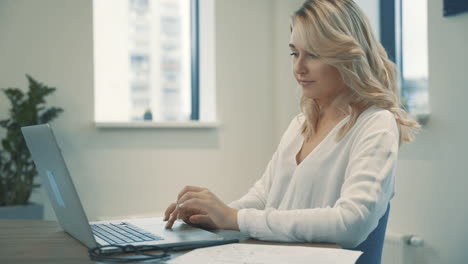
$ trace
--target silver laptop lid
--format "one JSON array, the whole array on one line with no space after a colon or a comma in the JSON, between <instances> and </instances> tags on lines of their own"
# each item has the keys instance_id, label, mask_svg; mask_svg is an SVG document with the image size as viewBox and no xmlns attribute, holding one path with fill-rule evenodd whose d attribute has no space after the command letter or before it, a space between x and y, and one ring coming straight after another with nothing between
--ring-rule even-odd
<instances>
[{"instance_id":1,"label":"silver laptop lid","mask_svg":"<svg viewBox=\"0 0 468 264\"><path fill-rule=\"evenodd\" d=\"M22 127L21 129L41 179L42 184L46 189L51 203L60 224L65 231L80 241L89 248L95 247L97 245L88 221L64 160L52 130L48 124L40 125Z\"/></svg>"}]
</instances>

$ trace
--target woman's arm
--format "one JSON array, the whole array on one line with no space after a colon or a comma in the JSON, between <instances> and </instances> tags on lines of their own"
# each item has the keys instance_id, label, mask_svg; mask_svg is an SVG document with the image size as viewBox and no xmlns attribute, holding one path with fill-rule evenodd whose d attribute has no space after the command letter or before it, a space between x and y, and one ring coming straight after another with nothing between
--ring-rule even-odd
<instances>
[{"instance_id":1,"label":"woman's arm","mask_svg":"<svg viewBox=\"0 0 468 264\"><path fill-rule=\"evenodd\" d=\"M291 122L287 130L280 141L277 150L268 164L264 173L262 176L245 195L238 200L227 205L222 202L208 189L194 186L187 186L180 192L176 203L172 203L166 210L164 220L168 222L166 227L171 228L175 220L180 217L188 223L197 224L209 228L222 228L238 230L237 215L238 209L245 208L254 208L260 210L265 208L268 195L274 176L279 153L284 139L290 137L291 132L296 134L301 123L298 115Z\"/></svg>"},{"instance_id":2,"label":"woman's arm","mask_svg":"<svg viewBox=\"0 0 468 264\"><path fill-rule=\"evenodd\" d=\"M384 214L393 194L394 172L397 159L398 145L398 137L393 130L384 129L376 130L371 128L361 132L360 138L355 142L351 152L349 164L346 170L345 179L339 198L333 207L293 210L278 210L269 208L265 210L249 209L242 209L238 211L238 224L241 231L248 233L252 237L265 240L313 242L326 242L337 243L345 247L355 247L365 240L370 233L376 228L379 220Z\"/></svg>"},{"instance_id":3,"label":"woman's arm","mask_svg":"<svg viewBox=\"0 0 468 264\"><path fill-rule=\"evenodd\" d=\"M269 188L277 154L275 152L272 159L269 163L263 175L250 189L242 198L227 205L220 201L212 192L205 188L194 186L185 186L178 195L177 202L170 205L165 212L164 221L168 221L166 228L172 228L173 223L180 217L187 223L200 225L206 228L212 229L214 228L238 230L237 215L238 209L247 208L264 209L266 204L267 188Z\"/></svg>"}]
</instances>

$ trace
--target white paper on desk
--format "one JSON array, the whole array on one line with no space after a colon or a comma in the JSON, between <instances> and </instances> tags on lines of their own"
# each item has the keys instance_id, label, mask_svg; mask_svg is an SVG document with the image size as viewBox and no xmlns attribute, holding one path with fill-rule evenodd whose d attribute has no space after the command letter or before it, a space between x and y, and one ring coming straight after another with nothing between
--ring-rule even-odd
<instances>
[{"instance_id":1,"label":"white paper on desk","mask_svg":"<svg viewBox=\"0 0 468 264\"><path fill-rule=\"evenodd\" d=\"M323 248L313 247L289 246L276 246L264 245L242 244L230 244L219 246L197 249L167 262L173 264L180 264L184 263L197 264L218 264L222 263L233 264L237 263L248 264L255 264L296 263L307 263L334 264L338 263L343 264L354 264L362 252L340 249Z\"/></svg>"}]
</instances>

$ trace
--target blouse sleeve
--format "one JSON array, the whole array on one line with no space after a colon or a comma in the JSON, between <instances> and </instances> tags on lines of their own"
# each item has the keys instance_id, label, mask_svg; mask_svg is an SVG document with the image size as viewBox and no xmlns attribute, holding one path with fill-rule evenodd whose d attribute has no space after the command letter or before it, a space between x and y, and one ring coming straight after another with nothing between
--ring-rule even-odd
<instances>
[{"instance_id":1,"label":"blouse sleeve","mask_svg":"<svg viewBox=\"0 0 468 264\"><path fill-rule=\"evenodd\" d=\"M377 227L379 219L383 216L393 195L394 173L399 145L398 129L393 115L382 120L382 116L377 116L365 124L351 147L350 159L346 169L344 182L341 188L340 197L332 207L291 210L280 210L269 208L265 210L249 209L241 209L238 213L238 220L240 231L244 232L257 239L266 240L297 242L323 242L336 243L342 246L351 248L355 247L365 240L370 233Z\"/></svg>"}]
</instances>

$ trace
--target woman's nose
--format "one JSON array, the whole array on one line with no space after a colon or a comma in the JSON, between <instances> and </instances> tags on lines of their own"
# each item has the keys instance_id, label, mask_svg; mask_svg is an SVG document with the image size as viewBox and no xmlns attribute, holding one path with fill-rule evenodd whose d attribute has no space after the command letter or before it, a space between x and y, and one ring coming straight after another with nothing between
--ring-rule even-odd
<instances>
[{"instance_id":1,"label":"woman's nose","mask_svg":"<svg viewBox=\"0 0 468 264\"><path fill-rule=\"evenodd\" d=\"M300 75L301 74L305 74L307 72L307 68L304 63L304 60L301 58L297 58L294 63L294 67L293 65L294 71L295 73Z\"/></svg>"}]
</instances>

